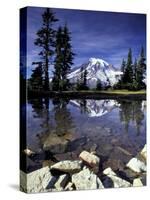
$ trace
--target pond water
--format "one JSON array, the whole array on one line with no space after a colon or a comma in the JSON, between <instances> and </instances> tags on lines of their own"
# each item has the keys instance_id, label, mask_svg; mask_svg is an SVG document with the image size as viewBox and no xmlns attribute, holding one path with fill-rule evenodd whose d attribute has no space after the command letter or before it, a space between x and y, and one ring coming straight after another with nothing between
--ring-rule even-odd
<instances>
[{"instance_id":1,"label":"pond water","mask_svg":"<svg viewBox=\"0 0 150 200\"><path fill-rule=\"evenodd\" d=\"M27 146L38 154L35 160L35 157L32 162L28 162L28 169L35 169L36 166L48 164L62 160L73 160L78 159L79 154L84 150L91 152L94 151L102 159L102 168L105 168L109 166L116 170L123 167L134 155L135 157L143 147L146 142L146 101L128 100L109 100L105 99L101 100L87 99L57 99L42 98L38 99L34 99L28 100L27 107Z\"/></svg>"}]
</instances>

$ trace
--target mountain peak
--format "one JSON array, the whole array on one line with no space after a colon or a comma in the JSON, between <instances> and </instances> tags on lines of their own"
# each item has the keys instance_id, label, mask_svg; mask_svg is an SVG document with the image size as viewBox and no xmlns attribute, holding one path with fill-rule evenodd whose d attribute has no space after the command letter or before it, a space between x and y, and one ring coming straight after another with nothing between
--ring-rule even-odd
<instances>
[{"instance_id":1,"label":"mountain peak","mask_svg":"<svg viewBox=\"0 0 150 200\"><path fill-rule=\"evenodd\" d=\"M75 83L80 79L81 75L81 67L84 67L84 70L87 70L87 83L90 88L95 88L98 80L101 81L101 82L104 87L108 86L112 86L118 82L122 74L122 72L117 70L111 65L104 60L99 58L95 58L91 57L88 62L83 64L79 67L72 70L71 73L68 74L68 79L73 83Z\"/></svg>"},{"instance_id":2,"label":"mountain peak","mask_svg":"<svg viewBox=\"0 0 150 200\"><path fill-rule=\"evenodd\" d=\"M105 61L104 60L97 58L93 58L93 57L89 59L89 63L92 65L94 65L98 64L102 66L102 67L110 65Z\"/></svg>"}]
</instances>

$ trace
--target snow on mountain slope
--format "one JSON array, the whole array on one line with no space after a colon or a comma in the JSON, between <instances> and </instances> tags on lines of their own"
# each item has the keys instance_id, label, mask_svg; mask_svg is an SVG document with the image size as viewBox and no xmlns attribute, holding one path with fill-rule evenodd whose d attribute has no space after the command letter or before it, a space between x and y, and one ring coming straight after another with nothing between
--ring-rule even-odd
<instances>
[{"instance_id":1,"label":"snow on mountain slope","mask_svg":"<svg viewBox=\"0 0 150 200\"><path fill-rule=\"evenodd\" d=\"M97 81L100 80L103 86L107 86L110 85L112 86L117 83L120 78L122 74L122 72L121 71L117 71L113 66L109 64L105 61L101 59L97 58L90 58L86 65L84 63L81 67L73 69L71 73L69 74L68 75L68 79L73 83L78 82L76 81L80 78L81 72L80 73L81 69L82 66L84 70L86 69L88 74L87 75L87 82L89 87L92 88L96 87Z\"/></svg>"},{"instance_id":2,"label":"snow on mountain slope","mask_svg":"<svg viewBox=\"0 0 150 200\"><path fill-rule=\"evenodd\" d=\"M89 99L87 100L86 101L86 107L85 105L86 115L87 113L89 117L100 117L110 112L114 109L120 106L116 100L97 100ZM82 105L82 100L70 100L70 104L79 109L81 109Z\"/></svg>"}]
</instances>

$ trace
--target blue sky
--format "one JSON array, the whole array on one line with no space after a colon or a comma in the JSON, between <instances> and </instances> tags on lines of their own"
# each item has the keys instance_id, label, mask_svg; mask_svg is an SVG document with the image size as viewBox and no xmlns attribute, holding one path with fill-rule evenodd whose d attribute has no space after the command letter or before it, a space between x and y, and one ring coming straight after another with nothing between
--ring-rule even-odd
<instances>
[{"instance_id":1,"label":"blue sky","mask_svg":"<svg viewBox=\"0 0 150 200\"><path fill-rule=\"evenodd\" d=\"M59 21L55 25L56 29L59 25L63 26L66 22L71 33L73 50L76 55L74 60L74 64L72 67L80 66L82 64L87 62L90 57L94 57L103 59L117 68L119 68L123 58L126 59L129 47L133 49L133 59L138 56L142 45L146 50L146 15L142 14L116 13L112 12L92 11L73 10L65 9L52 9ZM39 60L38 56L39 48L33 44L36 37L36 31L40 28L42 24L42 20L41 15L45 9L43 8L29 7L27 14L27 60L28 76L30 76L32 68L32 61L37 61ZM50 69L52 70L52 66Z\"/></svg>"}]
</instances>

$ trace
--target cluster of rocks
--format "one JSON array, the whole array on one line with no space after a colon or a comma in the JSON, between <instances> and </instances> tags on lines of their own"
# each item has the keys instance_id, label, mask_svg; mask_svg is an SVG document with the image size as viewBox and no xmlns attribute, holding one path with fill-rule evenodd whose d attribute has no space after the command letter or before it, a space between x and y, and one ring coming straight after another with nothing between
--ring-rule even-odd
<instances>
[{"instance_id":1,"label":"cluster of rocks","mask_svg":"<svg viewBox=\"0 0 150 200\"><path fill-rule=\"evenodd\" d=\"M44 192L53 191L63 191L80 190L84 190L108 188L117 188L124 187L139 186L143 186L142 179L141 181L140 175L146 173L146 144L142 151L136 157L131 159L126 165L127 168L136 174L136 177L131 182L128 178L123 178L114 171L109 167L101 171L100 170L101 159L93 152L90 153L86 151L82 151L79 156L79 159L74 161L68 160L60 161L49 167L47 166L40 169L27 174L22 171L20 174L21 190L28 193ZM32 152L25 150L26 154L30 155Z\"/></svg>"}]
</instances>

